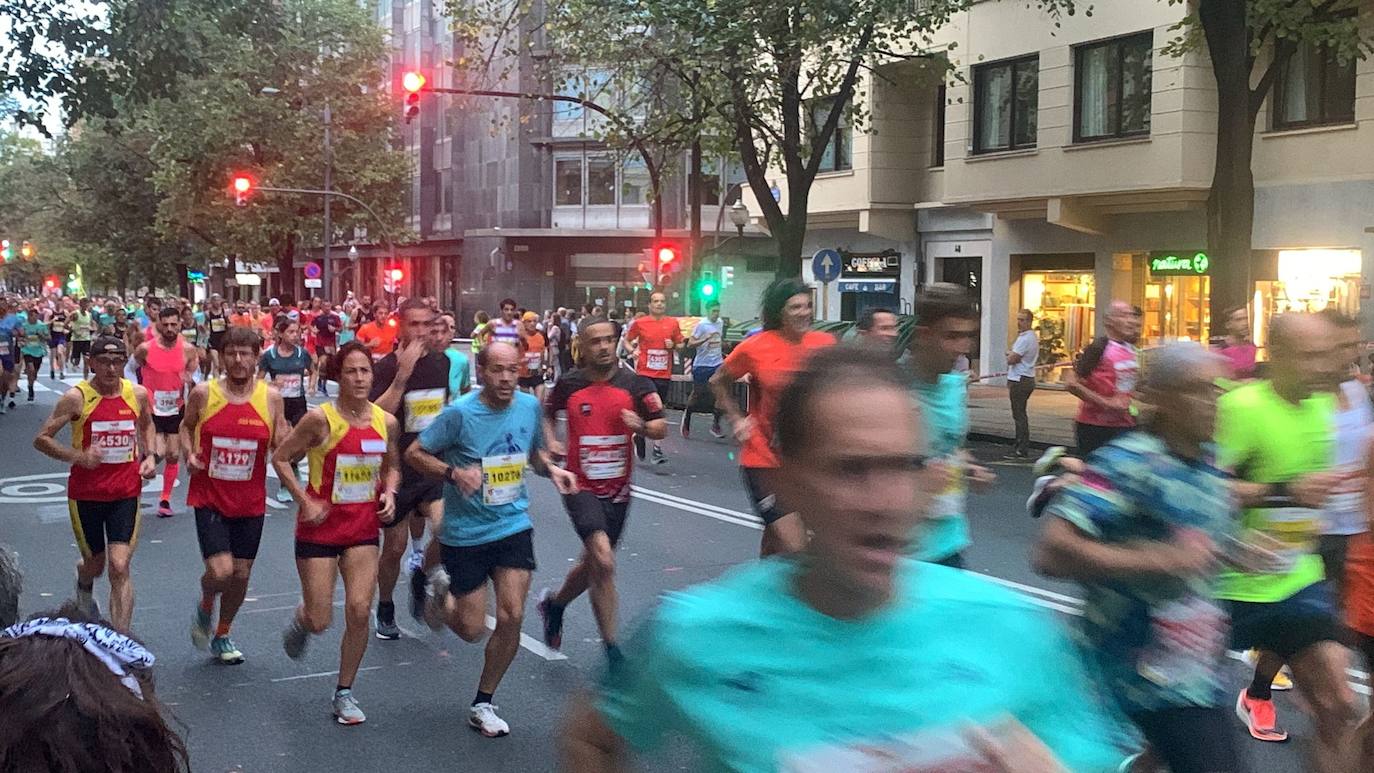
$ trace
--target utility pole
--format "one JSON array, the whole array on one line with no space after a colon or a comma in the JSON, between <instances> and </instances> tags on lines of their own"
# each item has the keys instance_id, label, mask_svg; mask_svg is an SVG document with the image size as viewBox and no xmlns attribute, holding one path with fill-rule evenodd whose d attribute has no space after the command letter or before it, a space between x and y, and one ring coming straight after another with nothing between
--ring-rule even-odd
<instances>
[{"instance_id":1,"label":"utility pole","mask_svg":"<svg viewBox=\"0 0 1374 773\"><path fill-rule=\"evenodd\" d=\"M328 98L326 96L323 111L324 151L325 155L323 221L324 232L323 247L322 286L326 302L332 304L334 298L332 284L331 245L332 239L331 200L333 169L332 126L332 109ZM312 289L311 296L315 297Z\"/></svg>"}]
</instances>

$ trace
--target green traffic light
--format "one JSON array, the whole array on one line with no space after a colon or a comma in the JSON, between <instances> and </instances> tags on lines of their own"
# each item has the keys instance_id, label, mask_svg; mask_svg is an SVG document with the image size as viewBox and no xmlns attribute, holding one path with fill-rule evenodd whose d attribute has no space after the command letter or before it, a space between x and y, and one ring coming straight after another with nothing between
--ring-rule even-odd
<instances>
[{"instance_id":1,"label":"green traffic light","mask_svg":"<svg viewBox=\"0 0 1374 773\"><path fill-rule=\"evenodd\" d=\"M716 286L712 283L704 283L700 289L700 294L706 298L710 298L714 296L716 292Z\"/></svg>"}]
</instances>

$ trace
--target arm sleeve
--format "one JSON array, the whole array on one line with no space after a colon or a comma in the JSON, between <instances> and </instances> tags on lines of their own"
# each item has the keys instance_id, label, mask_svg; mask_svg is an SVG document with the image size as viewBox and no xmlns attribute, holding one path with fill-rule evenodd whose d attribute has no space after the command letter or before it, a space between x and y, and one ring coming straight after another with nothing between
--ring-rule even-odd
<instances>
[{"instance_id":1,"label":"arm sleeve","mask_svg":"<svg viewBox=\"0 0 1374 773\"><path fill-rule=\"evenodd\" d=\"M635 409L645 421L661 419L665 417L664 408L659 399L655 385L647 378L636 375L634 379L633 394ZM650 395L654 396L651 400Z\"/></svg>"},{"instance_id":2,"label":"arm sleeve","mask_svg":"<svg viewBox=\"0 0 1374 773\"><path fill-rule=\"evenodd\" d=\"M462 429L462 411L451 406L442 411L428 427L420 433L417 439L422 449L436 456L456 444Z\"/></svg>"},{"instance_id":3,"label":"arm sleeve","mask_svg":"<svg viewBox=\"0 0 1374 773\"><path fill-rule=\"evenodd\" d=\"M375 401L390 388L395 378L397 365L394 358L388 357L374 363L373 383L369 395L369 401Z\"/></svg>"}]
</instances>

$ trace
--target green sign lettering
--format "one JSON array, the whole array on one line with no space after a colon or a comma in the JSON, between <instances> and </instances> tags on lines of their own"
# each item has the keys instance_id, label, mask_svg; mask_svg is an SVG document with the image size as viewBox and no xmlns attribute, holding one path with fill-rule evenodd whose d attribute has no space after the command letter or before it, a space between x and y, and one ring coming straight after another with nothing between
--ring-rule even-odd
<instances>
[{"instance_id":1,"label":"green sign lettering","mask_svg":"<svg viewBox=\"0 0 1374 773\"><path fill-rule=\"evenodd\" d=\"M1152 275L1207 275L1210 267L1210 259L1205 252L1198 251L1193 253L1183 252L1161 252L1151 253L1149 263Z\"/></svg>"}]
</instances>

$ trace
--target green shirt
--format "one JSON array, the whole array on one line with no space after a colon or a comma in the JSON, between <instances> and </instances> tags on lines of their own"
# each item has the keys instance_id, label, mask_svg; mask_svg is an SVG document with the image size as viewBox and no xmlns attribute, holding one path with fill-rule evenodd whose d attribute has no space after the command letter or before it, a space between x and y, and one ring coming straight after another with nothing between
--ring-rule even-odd
<instances>
[{"instance_id":1,"label":"green shirt","mask_svg":"<svg viewBox=\"0 0 1374 773\"><path fill-rule=\"evenodd\" d=\"M40 321L35 323L26 323L23 327L23 333L24 343L21 349L21 354L37 357L42 357L46 355L50 336L48 325Z\"/></svg>"},{"instance_id":2,"label":"green shirt","mask_svg":"<svg viewBox=\"0 0 1374 773\"><path fill-rule=\"evenodd\" d=\"M91 320L91 314L82 312L78 310L72 313L69 317L69 322L71 333L71 339L74 341L88 341L92 339Z\"/></svg>"},{"instance_id":3,"label":"green shirt","mask_svg":"<svg viewBox=\"0 0 1374 773\"><path fill-rule=\"evenodd\" d=\"M1296 405L1277 395L1269 381L1255 381L1235 389L1219 398L1216 436L1221 464L1233 468L1238 478L1251 482L1270 483L1286 482L1303 475L1332 469L1334 455L1334 429L1335 397L1329 393L1315 393ZM1245 508L1241 523L1244 528L1258 530L1284 543L1286 555L1294 561L1290 570L1276 574L1222 573L1218 596L1225 599L1260 603L1280 601L1323 579L1323 568L1315 547L1323 525L1321 510L1295 507Z\"/></svg>"}]
</instances>

